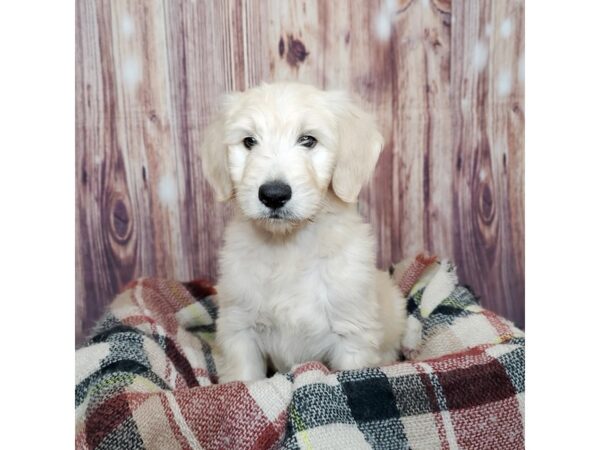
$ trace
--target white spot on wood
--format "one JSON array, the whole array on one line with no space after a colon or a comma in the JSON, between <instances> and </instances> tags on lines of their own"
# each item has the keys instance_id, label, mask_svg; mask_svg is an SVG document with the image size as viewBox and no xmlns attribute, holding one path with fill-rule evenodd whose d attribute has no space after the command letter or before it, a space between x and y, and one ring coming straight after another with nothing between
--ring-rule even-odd
<instances>
[{"instance_id":1,"label":"white spot on wood","mask_svg":"<svg viewBox=\"0 0 600 450\"><path fill-rule=\"evenodd\" d=\"M122 77L125 85L129 88L134 88L141 80L141 68L139 63L136 59L130 58L123 63L122 70Z\"/></svg>"},{"instance_id":2,"label":"white spot on wood","mask_svg":"<svg viewBox=\"0 0 600 450\"><path fill-rule=\"evenodd\" d=\"M502 70L498 75L496 81L496 86L497 94L501 97L507 96L510 92L512 87L512 77L510 71L506 70Z\"/></svg>"},{"instance_id":3,"label":"white spot on wood","mask_svg":"<svg viewBox=\"0 0 600 450\"><path fill-rule=\"evenodd\" d=\"M121 28L122 34L126 37L131 37L135 32L135 24L132 18L132 17L127 14L125 15L124 15L121 21Z\"/></svg>"},{"instance_id":4,"label":"white spot on wood","mask_svg":"<svg viewBox=\"0 0 600 450\"><path fill-rule=\"evenodd\" d=\"M423 7L429 7L430 3L430 1L428 0L422 0L422 3Z\"/></svg>"},{"instance_id":5,"label":"white spot on wood","mask_svg":"<svg viewBox=\"0 0 600 450\"><path fill-rule=\"evenodd\" d=\"M478 41L475 46L473 52L473 64L478 73L486 67L486 65L488 58L488 50L487 46L484 42Z\"/></svg>"},{"instance_id":6,"label":"white spot on wood","mask_svg":"<svg viewBox=\"0 0 600 450\"><path fill-rule=\"evenodd\" d=\"M479 174L479 179L480 181L484 181L486 177L486 172L484 168L481 168Z\"/></svg>"},{"instance_id":7,"label":"white spot on wood","mask_svg":"<svg viewBox=\"0 0 600 450\"><path fill-rule=\"evenodd\" d=\"M381 41L385 41L389 40L392 31L393 21L395 14L396 4L395 0L386 0L383 5L383 6L377 15L375 19L374 25L376 37Z\"/></svg>"},{"instance_id":8,"label":"white spot on wood","mask_svg":"<svg viewBox=\"0 0 600 450\"><path fill-rule=\"evenodd\" d=\"M500 33L503 38L507 38L511 35L512 31L512 23L511 19L506 18L501 24L500 27Z\"/></svg>"},{"instance_id":9,"label":"white spot on wood","mask_svg":"<svg viewBox=\"0 0 600 450\"><path fill-rule=\"evenodd\" d=\"M177 202L178 198L178 193L177 184L174 177L171 175L166 175L161 177L158 184L158 197L160 202L168 206L175 206Z\"/></svg>"},{"instance_id":10,"label":"white spot on wood","mask_svg":"<svg viewBox=\"0 0 600 450\"><path fill-rule=\"evenodd\" d=\"M488 22L485 26L484 31L486 36L489 37L491 36L492 30L492 25L489 23Z\"/></svg>"},{"instance_id":11,"label":"white spot on wood","mask_svg":"<svg viewBox=\"0 0 600 450\"><path fill-rule=\"evenodd\" d=\"M392 23L389 15L384 9L377 14L375 21L375 33L377 38L381 41L386 41L390 39L392 28Z\"/></svg>"},{"instance_id":12,"label":"white spot on wood","mask_svg":"<svg viewBox=\"0 0 600 450\"><path fill-rule=\"evenodd\" d=\"M525 61L524 56L520 56L518 63L518 79L520 83L523 83L525 79Z\"/></svg>"}]
</instances>

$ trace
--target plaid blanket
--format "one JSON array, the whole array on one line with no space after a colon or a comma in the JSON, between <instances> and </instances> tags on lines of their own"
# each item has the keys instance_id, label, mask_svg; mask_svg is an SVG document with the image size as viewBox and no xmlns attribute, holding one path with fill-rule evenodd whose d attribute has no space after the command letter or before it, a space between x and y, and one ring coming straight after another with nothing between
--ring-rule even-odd
<instances>
[{"instance_id":1,"label":"plaid blanket","mask_svg":"<svg viewBox=\"0 0 600 450\"><path fill-rule=\"evenodd\" d=\"M524 334L511 323L480 306L470 290L458 284L452 264L419 257L411 263L399 265L392 273L408 297L408 328L403 344L408 360L380 368L333 372L318 362L305 363L284 374L277 374L259 382L219 384L212 348L217 312L213 286L203 281L184 283L159 279L139 279L118 295L84 347L76 351L76 447L83 449L229 449L363 449L518 449L524 447L523 421L524 403Z\"/></svg>"}]
</instances>

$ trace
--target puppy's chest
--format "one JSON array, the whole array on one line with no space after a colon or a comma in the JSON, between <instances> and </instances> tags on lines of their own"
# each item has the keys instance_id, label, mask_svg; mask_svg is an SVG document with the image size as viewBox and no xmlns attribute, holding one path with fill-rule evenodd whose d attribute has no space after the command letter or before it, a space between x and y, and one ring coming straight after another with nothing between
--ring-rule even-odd
<instances>
[{"instance_id":1,"label":"puppy's chest","mask_svg":"<svg viewBox=\"0 0 600 450\"><path fill-rule=\"evenodd\" d=\"M243 282L238 285L241 290L239 297L251 302L254 306L256 324L262 328L288 328L321 329L327 326L327 317L332 304L332 282L327 275L331 270L331 261L318 255L316 247L275 249L261 248L246 248L246 254L237 260L238 267L234 269L237 274L237 280Z\"/></svg>"},{"instance_id":2,"label":"puppy's chest","mask_svg":"<svg viewBox=\"0 0 600 450\"><path fill-rule=\"evenodd\" d=\"M258 290L261 294L261 300L255 317L254 326L259 338L259 344L276 368L281 371L287 371L294 365L305 361L324 358L335 337L332 327L330 290L318 274L299 271L293 279L284 281L285 277L268 281Z\"/></svg>"},{"instance_id":3,"label":"puppy's chest","mask_svg":"<svg viewBox=\"0 0 600 450\"><path fill-rule=\"evenodd\" d=\"M304 334L318 334L330 330L329 318L332 305L331 289L326 280L323 279L318 267L307 268L300 263L296 265L290 265L285 268L273 268L270 276L263 279L255 285L255 291L258 295L257 302L258 306L255 320L258 330L266 333L275 331L285 334L294 334L300 332Z\"/></svg>"}]
</instances>

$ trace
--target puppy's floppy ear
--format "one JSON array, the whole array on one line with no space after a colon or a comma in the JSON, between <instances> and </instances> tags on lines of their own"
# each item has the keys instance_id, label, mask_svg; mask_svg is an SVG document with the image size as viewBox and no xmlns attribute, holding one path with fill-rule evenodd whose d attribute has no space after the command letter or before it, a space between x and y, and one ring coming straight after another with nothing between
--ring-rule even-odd
<instances>
[{"instance_id":1,"label":"puppy's floppy ear","mask_svg":"<svg viewBox=\"0 0 600 450\"><path fill-rule=\"evenodd\" d=\"M349 95L343 92L329 92L330 105L336 117L338 126L338 153L336 165L333 173L332 184L335 194L344 201L350 203L356 202L361 188L369 179L376 165L380 153L383 147L383 138L377 129L374 118L356 105Z\"/></svg>"},{"instance_id":2,"label":"puppy's floppy ear","mask_svg":"<svg viewBox=\"0 0 600 450\"><path fill-rule=\"evenodd\" d=\"M205 130L202 144L200 150L200 155L202 163L203 174L216 193L217 201L223 201L228 200L232 194L232 183L228 167L227 147L225 143L225 130L226 110L228 106L233 100L234 95L230 94L222 99L220 110L214 119Z\"/></svg>"}]
</instances>

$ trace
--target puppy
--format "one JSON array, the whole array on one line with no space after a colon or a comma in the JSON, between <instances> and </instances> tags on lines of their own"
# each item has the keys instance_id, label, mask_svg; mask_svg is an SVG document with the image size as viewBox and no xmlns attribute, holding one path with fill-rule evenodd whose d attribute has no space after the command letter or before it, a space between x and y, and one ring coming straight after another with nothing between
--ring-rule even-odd
<instances>
[{"instance_id":1,"label":"puppy","mask_svg":"<svg viewBox=\"0 0 600 450\"><path fill-rule=\"evenodd\" d=\"M277 83L264 85L226 97L220 114L206 131L201 153L205 177L214 189L219 200L232 200L235 213L225 232L225 241L220 256L220 276L217 287L219 310L216 339L221 355L218 363L221 383L235 380L248 381L265 378L268 362L281 372L289 371L294 364L318 359L335 371L388 364L397 360L406 320L406 302L388 274L377 270L375 264L376 244L370 228L359 215L356 204L360 189L368 180L375 167L383 142L372 117L357 107L346 93L325 91L298 83Z\"/></svg>"}]
</instances>

